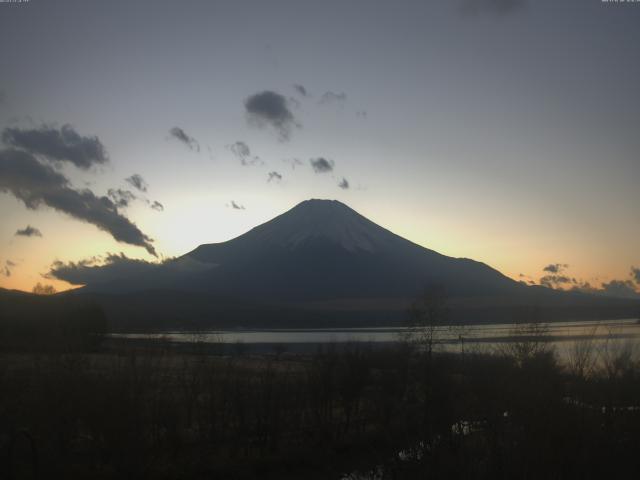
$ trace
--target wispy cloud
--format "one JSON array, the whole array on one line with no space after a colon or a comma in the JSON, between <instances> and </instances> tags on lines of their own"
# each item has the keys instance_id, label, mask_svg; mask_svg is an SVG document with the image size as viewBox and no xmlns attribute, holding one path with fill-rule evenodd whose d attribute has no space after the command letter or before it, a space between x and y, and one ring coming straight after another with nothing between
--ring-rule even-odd
<instances>
[{"instance_id":1,"label":"wispy cloud","mask_svg":"<svg viewBox=\"0 0 640 480\"><path fill-rule=\"evenodd\" d=\"M137 174L134 174L129 177L125 179L125 181L141 192L147 192L148 186L148 185L141 175Z\"/></svg>"},{"instance_id":2,"label":"wispy cloud","mask_svg":"<svg viewBox=\"0 0 640 480\"><path fill-rule=\"evenodd\" d=\"M116 189L110 188L107 193L108 196L118 208L125 208L129 206L131 202L133 202L137 198L131 191L127 190L120 189Z\"/></svg>"},{"instance_id":3,"label":"wispy cloud","mask_svg":"<svg viewBox=\"0 0 640 480\"><path fill-rule=\"evenodd\" d=\"M226 146L239 161L241 165L246 166L251 166L263 163L259 156L252 155L251 150L247 143L243 141L237 141L233 144Z\"/></svg>"},{"instance_id":4,"label":"wispy cloud","mask_svg":"<svg viewBox=\"0 0 640 480\"><path fill-rule=\"evenodd\" d=\"M8 260L5 260L4 264L0 264L0 274L6 277L11 277L12 273L11 268L15 266L16 265L13 261L6 259Z\"/></svg>"},{"instance_id":5,"label":"wispy cloud","mask_svg":"<svg viewBox=\"0 0 640 480\"><path fill-rule=\"evenodd\" d=\"M311 95L310 94L306 88L302 85L298 84L294 84L293 87L299 95L303 97L307 97Z\"/></svg>"},{"instance_id":6,"label":"wispy cloud","mask_svg":"<svg viewBox=\"0 0 640 480\"><path fill-rule=\"evenodd\" d=\"M150 206L151 209L158 211L164 211L164 207L163 204L158 201L153 201Z\"/></svg>"},{"instance_id":7,"label":"wispy cloud","mask_svg":"<svg viewBox=\"0 0 640 480\"><path fill-rule=\"evenodd\" d=\"M77 219L94 225L100 229L109 233L117 241L143 247L152 255L156 255L151 239L126 217L119 213L115 204L106 196L98 197L89 189L77 190L72 187L68 179L48 165L40 163L32 154L18 150L2 150L0 154L0 191L8 192L24 203L27 208L35 210L45 205Z\"/></svg>"},{"instance_id":8,"label":"wispy cloud","mask_svg":"<svg viewBox=\"0 0 640 480\"><path fill-rule=\"evenodd\" d=\"M326 91L320 98L318 102L320 104L326 105L329 104L340 104L340 105L345 103L347 99L347 95L343 92L337 93L330 91Z\"/></svg>"},{"instance_id":9,"label":"wispy cloud","mask_svg":"<svg viewBox=\"0 0 640 480\"><path fill-rule=\"evenodd\" d=\"M279 182L281 181L283 177L279 172L275 171L272 171L268 173L268 178L267 182L273 182L271 181Z\"/></svg>"},{"instance_id":10,"label":"wispy cloud","mask_svg":"<svg viewBox=\"0 0 640 480\"><path fill-rule=\"evenodd\" d=\"M41 237L43 236L40 230L30 225L29 225L23 229L19 229L15 232L15 236L19 236L32 237L34 236Z\"/></svg>"},{"instance_id":11,"label":"wispy cloud","mask_svg":"<svg viewBox=\"0 0 640 480\"><path fill-rule=\"evenodd\" d=\"M172 127L169 132L171 136L181 142L191 150L198 152L200 152L200 145L198 141L193 137L187 134L182 128L178 127Z\"/></svg>"}]
</instances>

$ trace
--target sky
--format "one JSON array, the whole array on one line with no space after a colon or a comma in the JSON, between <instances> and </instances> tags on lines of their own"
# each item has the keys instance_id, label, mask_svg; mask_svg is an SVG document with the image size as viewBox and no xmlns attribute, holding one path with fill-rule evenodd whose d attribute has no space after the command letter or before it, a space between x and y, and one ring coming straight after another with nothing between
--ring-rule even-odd
<instances>
[{"instance_id":1,"label":"sky","mask_svg":"<svg viewBox=\"0 0 640 480\"><path fill-rule=\"evenodd\" d=\"M0 287L31 290L39 281L63 290L73 286L49 274L55 262L98 262L116 254L152 262L186 253L200 244L226 241L310 198L337 199L397 234L440 253L482 261L517 280L567 287L587 282L596 288L616 280L638 289L640 260L640 92L640 3L573 0L324 1L54 1L0 2Z\"/></svg>"}]
</instances>

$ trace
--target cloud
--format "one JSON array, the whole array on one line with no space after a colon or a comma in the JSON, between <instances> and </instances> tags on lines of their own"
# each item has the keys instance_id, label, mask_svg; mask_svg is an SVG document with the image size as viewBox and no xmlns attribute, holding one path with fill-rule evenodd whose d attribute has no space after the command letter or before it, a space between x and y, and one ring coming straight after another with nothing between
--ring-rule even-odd
<instances>
[{"instance_id":1,"label":"cloud","mask_svg":"<svg viewBox=\"0 0 640 480\"><path fill-rule=\"evenodd\" d=\"M75 131L72 126L65 124L59 129L43 126L38 129L5 128L2 135L2 139L5 144L12 147L24 150L34 155L42 156L47 160L53 162L69 162L82 169L89 169L92 165L108 163L108 156L105 148L97 136L82 136Z\"/></svg>"},{"instance_id":2,"label":"cloud","mask_svg":"<svg viewBox=\"0 0 640 480\"><path fill-rule=\"evenodd\" d=\"M637 277L640 273L637 268L631 267L629 279L614 279L608 282L603 282L599 288L592 285L590 282L570 277L564 273L568 266L567 264L554 263L546 266L543 270L550 273L540 278L539 284L552 289L569 290L593 295L608 296L622 298L640 298L640 293L636 288L636 284L640 285ZM526 277L522 273L520 277Z\"/></svg>"},{"instance_id":3,"label":"cloud","mask_svg":"<svg viewBox=\"0 0 640 480\"><path fill-rule=\"evenodd\" d=\"M200 146L198 141L194 138L188 135L182 128L178 127L174 127L169 130L170 135L178 140L184 144L190 149L194 151L200 152Z\"/></svg>"},{"instance_id":4,"label":"cloud","mask_svg":"<svg viewBox=\"0 0 640 480\"><path fill-rule=\"evenodd\" d=\"M6 260L4 264L0 266L0 274L7 277L10 277L12 272L11 273L11 268L17 265L14 262L10 260Z\"/></svg>"},{"instance_id":5,"label":"cloud","mask_svg":"<svg viewBox=\"0 0 640 480\"><path fill-rule=\"evenodd\" d=\"M540 284L543 286L554 289L557 289L564 285L572 283L572 279L566 276L562 275L547 275L540 278Z\"/></svg>"},{"instance_id":6,"label":"cloud","mask_svg":"<svg viewBox=\"0 0 640 480\"><path fill-rule=\"evenodd\" d=\"M604 295L622 298L640 298L640 294L636 291L635 286L633 281L629 280L614 280L602 284L602 291Z\"/></svg>"},{"instance_id":7,"label":"cloud","mask_svg":"<svg viewBox=\"0 0 640 480\"><path fill-rule=\"evenodd\" d=\"M188 257L178 258L169 258L159 262L149 262L142 260L130 258L123 254L108 253L104 256L97 256L76 262L67 262L55 261L44 278L55 278L66 281L75 285L97 285L110 282L129 281L140 275L151 275L154 279L160 271L170 276L172 282L180 282L184 274L202 272L216 267L214 265L201 262Z\"/></svg>"},{"instance_id":8,"label":"cloud","mask_svg":"<svg viewBox=\"0 0 640 480\"><path fill-rule=\"evenodd\" d=\"M356 117L363 118L367 118L368 116L368 112L365 110L360 110L356 111Z\"/></svg>"},{"instance_id":9,"label":"cloud","mask_svg":"<svg viewBox=\"0 0 640 480\"><path fill-rule=\"evenodd\" d=\"M563 272L565 269L569 267L569 266L570 265L566 264L554 263L556 264L550 264L543 268L543 271L555 274Z\"/></svg>"},{"instance_id":10,"label":"cloud","mask_svg":"<svg viewBox=\"0 0 640 480\"><path fill-rule=\"evenodd\" d=\"M135 188L142 192L147 192L148 186L148 185L141 175L137 174L134 174L124 180Z\"/></svg>"},{"instance_id":11,"label":"cloud","mask_svg":"<svg viewBox=\"0 0 640 480\"><path fill-rule=\"evenodd\" d=\"M276 182L280 182L281 181L283 177L279 172L275 171L272 171L268 173L268 178L267 182L276 181Z\"/></svg>"},{"instance_id":12,"label":"cloud","mask_svg":"<svg viewBox=\"0 0 640 480\"><path fill-rule=\"evenodd\" d=\"M294 84L293 87L296 91L297 93L303 97L307 97L311 95L310 94L305 87L299 84Z\"/></svg>"},{"instance_id":13,"label":"cloud","mask_svg":"<svg viewBox=\"0 0 640 480\"><path fill-rule=\"evenodd\" d=\"M107 193L108 196L118 208L125 208L129 206L132 201L136 200L137 197L130 191L121 189L109 189Z\"/></svg>"},{"instance_id":14,"label":"cloud","mask_svg":"<svg viewBox=\"0 0 640 480\"><path fill-rule=\"evenodd\" d=\"M226 206L230 206L232 209L239 210L245 210L245 208L244 206L237 203L233 200L231 200L231 203Z\"/></svg>"},{"instance_id":15,"label":"cloud","mask_svg":"<svg viewBox=\"0 0 640 480\"><path fill-rule=\"evenodd\" d=\"M334 167L334 160L328 160L322 157L319 157L314 159L310 159L309 161L315 173L326 173L332 171Z\"/></svg>"},{"instance_id":16,"label":"cloud","mask_svg":"<svg viewBox=\"0 0 640 480\"><path fill-rule=\"evenodd\" d=\"M278 93L271 91L264 91L250 96L246 99L244 104L249 121L260 127L267 125L271 125L279 133L280 139L284 141L289 139L291 130L293 126L300 126L295 120L294 116L290 110L286 98Z\"/></svg>"},{"instance_id":17,"label":"cloud","mask_svg":"<svg viewBox=\"0 0 640 480\"><path fill-rule=\"evenodd\" d=\"M522 9L527 6L527 0L459 0L460 4L459 6L461 14L471 15L475 15L483 13L503 15L513 13Z\"/></svg>"},{"instance_id":18,"label":"cloud","mask_svg":"<svg viewBox=\"0 0 640 480\"><path fill-rule=\"evenodd\" d=\"M249 147L245 142L241 141L236 141L235 143L228 146L227 147L234 155L240 162L244 166L250 166L263 163L259 156L252 156L251 151Z\"/></svg>"},{"instance_id":19,"label":"cloud","mask_svg":"<svg viewBox=\"0 0 640 480\"><path fill-rule=\"evenodd\" d=\"M345 190L350 188L350 185L347 179L343 177L341 181L338 184L339 188L344 189L346 189Z\"/></svg>"},{"instance_id":20,"label":"cloud","mask_svg":"<svg viewBox=\"0 0 640 480\"><path fill-rule=\"evenodd\" d=\"M18 150L2 150L0 154L0 191L11 193L28 208L34 210L46 205L79 220L89 223L110 234L117 241L143 247L152 255L156 255L151 239L127 218L119 213L116 205L106 196L98 197L89 189L77 190L73 188L67 178L49 166L41 163L31 154Z\"/></svg>"},{"instance_id":21,"label":"cloud","mask_svg":"<svg viewBox=\"0 0 640 480\"><path fill-rule=\"evenodd\" d=\"M15 236L20 236L31 237L33 236L42 237L42 234L40 230L36 228L29 225L23 229L19 229L15 232Z\"/></svg>"},{"instance_id":22,"label":"cloud","mask_svg":"<svg viewBox=\"0 0 640 480\"><path fill-rule=\"evenodd\" d=\"M303 165L303 161L297 158L290 158L288 159L283 159L282 161L286 163L290 166L292 170L295 170L296 167L299 166Z\"/></svg>"},{"instance_id":23,"label":"cloud","mask_svg":"<svg viewBox=\"0 0 640 480\"><path fill-rule=\"evenodd\" d=\"M331 91L326 91L321 97L318 103L321 104L342 104L347 101L347 96L344 92L340 93L336 93Z\"/></svg>"},{"instance_id":24,"label":"cloud","mask_svg":"<svg viewBox=\"0 0 640 480\"><path fill-rule=\"evenodd\" d=\"M149 207L157 211L164 211L164 208L163 204L158 201L153 201Z\"/></svg>"},{"instance_id":25,"label":"cloud","mask_svg":"<svg viewBox=\"0 0 640 480\"><path fill-rule=\"evenodd\" d=\"M70 262L66 263L59 261L55 261L52 265L47 275L48 278L52 277L76 285L97 284L141 274L152 272L158 269L161 264L148 262L129 258L122 253L118 254L108 253L104 259L101 257L94 257L76 262Z\"/></svg>"}]
</instances>

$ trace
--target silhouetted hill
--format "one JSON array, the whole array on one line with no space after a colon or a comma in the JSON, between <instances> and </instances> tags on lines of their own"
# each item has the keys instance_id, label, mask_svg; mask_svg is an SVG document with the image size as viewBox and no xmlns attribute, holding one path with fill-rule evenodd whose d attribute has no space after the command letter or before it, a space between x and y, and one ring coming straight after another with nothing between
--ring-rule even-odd
<instances>
[{"instance_id":1,"label":"silhouetted hill","mask_svg":"<svg viewBox=\"0 0 640 480\"><path fill-rule=\"evenodd\" d=\"M76 296L68 294L48 295L38 295L12 290L0 289L0 349L15 349L66 350L91 349L101 342L108 328L108 322L103 310L97 302L84 296Z\"/></svg>"}]
</instances>

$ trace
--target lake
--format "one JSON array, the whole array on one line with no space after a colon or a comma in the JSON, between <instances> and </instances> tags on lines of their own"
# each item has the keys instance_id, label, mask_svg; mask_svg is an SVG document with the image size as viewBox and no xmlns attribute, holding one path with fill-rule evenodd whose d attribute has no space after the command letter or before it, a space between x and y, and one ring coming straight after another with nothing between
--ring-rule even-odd
<instances>
[{"instance_id":1,"label":"lake","mask_svg":"<svg viewBox=\"0 0 640 480\"><path fill-rule=\"evenodd\" d=\"M251 329L213 330L196 332L170 331L147 334L140 333L112 334L110 337L143 340L163 340L179 344L193 343L242 345L253 351L268 351L276 346L282 350L293 351L306 351L323 344L368 343L379 346L400 341L408 334L418 334L420 330L394 327L373 327L375 328L309 329ZM559 322L544 324L544 340L553 344L562 358L576 342L591 340L595 346L617 349L635 344L640 336L640 323L636 318L616 320ZM437 327L434 336L440 350L449 351L487 351L505 344L521 341L533 335L521 324L484 324L482 325L450 326Z\"/></svg>"}]
</instances>

